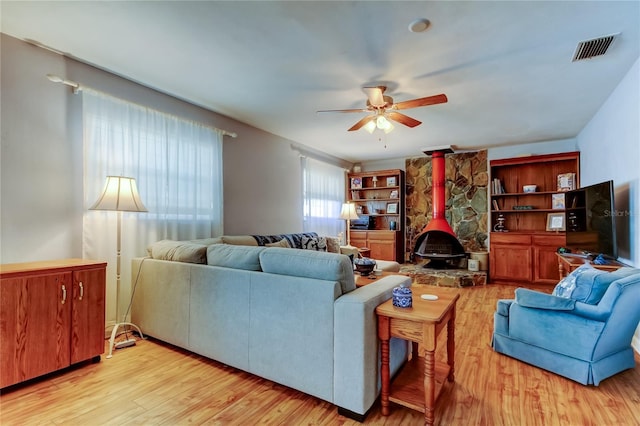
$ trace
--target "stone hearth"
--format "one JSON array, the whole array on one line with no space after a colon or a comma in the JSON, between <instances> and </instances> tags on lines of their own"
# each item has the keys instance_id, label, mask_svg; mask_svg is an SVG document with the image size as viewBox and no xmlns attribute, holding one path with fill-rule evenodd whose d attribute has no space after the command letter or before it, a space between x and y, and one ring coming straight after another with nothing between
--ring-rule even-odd
<instances>
[{"instance_id":1,"label":"stone hearth","mask_svg":"<svg viewBox=\"0 0 640 426\"><path fill-rule=\"evenodd\" d=\"M483 286L487 284L487 271L470 271L466 269L436 269L424 268L422 265L406 264L401 266L400 271L401 274L408 276L412 279L412 283L430 285L443 287L460 288L475 286Z\"/></svg>"}]
</instances>

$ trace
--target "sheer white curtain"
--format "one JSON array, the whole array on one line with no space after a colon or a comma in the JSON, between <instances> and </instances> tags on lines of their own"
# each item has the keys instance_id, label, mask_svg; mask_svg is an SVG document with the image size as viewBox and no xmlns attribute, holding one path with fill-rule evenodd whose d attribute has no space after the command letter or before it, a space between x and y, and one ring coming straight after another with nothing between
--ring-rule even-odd
<instances>
[{"instance_id":1,"label":"sheer white curtain","mask_svg":"<svg viewBox=\"0 0 640 426\"><path fill-rule=\"evenodd\" d=\"M208 127L87 89L83 89L84 189L83 254L85 258L106 260L108 264L107 273L107 319L115 319L116 212L88 210L98 198L103 188L107 175L121 175L135 178L142 201L149 213L123 213L121 251L121 293L120 308L121 316L126 310L130 297L131 258L146 255L146 247L152 242L163 239L193 239L223 235L222 131Z\"/></svg>"},{"instance_id":2,"label":"sheer white curtain","mask_svg":"<svg viewBox=\"0 0 640 426\"><path fill-rule=\"evenodd\" d=\"M303 228L305 232L316 232L320 235L336 236L345 230L345 221L339 218L341 207L345 199L345 170L339 167L307 157L302 157L303 183Z\"/></svg>"}]
</instances>

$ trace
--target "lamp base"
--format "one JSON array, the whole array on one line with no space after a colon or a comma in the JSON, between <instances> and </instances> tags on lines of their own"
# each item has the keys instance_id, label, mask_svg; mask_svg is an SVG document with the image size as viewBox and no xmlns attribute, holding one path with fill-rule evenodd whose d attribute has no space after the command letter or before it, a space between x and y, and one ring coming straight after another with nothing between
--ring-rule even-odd
<instances>
[{"instance_id":1,"label":"lamp base","mask_svg":"<svg viewBox=\"0 0 640 426\"><path fill-rule=\"evenodd\" d=\"M132 323L124 322L122 323L118 323L114 325L109 342L109 352L106 357L107 359L112 358L112 355L114 347L117 349L129 347L135 345L135 340L131 339L121 342L115 343L115 337L116 339L118 329L122 326L130 326L134 328L140 336L140 338L145 339L139 327Z\"/></svg>"}]
</instances>

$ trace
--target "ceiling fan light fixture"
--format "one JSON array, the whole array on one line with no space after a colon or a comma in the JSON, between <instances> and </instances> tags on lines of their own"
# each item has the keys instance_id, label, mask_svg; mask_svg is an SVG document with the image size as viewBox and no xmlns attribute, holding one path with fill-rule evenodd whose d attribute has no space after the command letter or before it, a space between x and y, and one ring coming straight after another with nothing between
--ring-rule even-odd
<instances>
[{"instance_id":1,"label":"ceiling fan light fixture","mask_svg":"<svg viewBox=\"0 0 640 426\"><path fill-rule=\"evenodd\" d=\"M383 115L379 115L376 119L376 127L382 130L386 132L384 133L389 133L393 128L394 127L388 119Z\"/></svg>"},{"instance_id":2,"label":"ceiling fan light fixture","mask_svg":"<svg viewBox=\"0 0 640 426\"><path fill-rule=\"evenodd\" d=\"M376 128L376 124L375 120L371 120L364 125L364 129L370 133L371 135L375 130Z\"/></svg>"},{"instance_id":3,"label":"ceiling fan light fixture","mask_svg":"<svg viewBox=\"0 0 640 426\"><path fill-rule=\"evenodd\" d=\"M387 121L388 125L383 129L384 133L387 134L391 132L394 128L393 124L390 123L392 122Z\"/></svg>"}]
</instances>

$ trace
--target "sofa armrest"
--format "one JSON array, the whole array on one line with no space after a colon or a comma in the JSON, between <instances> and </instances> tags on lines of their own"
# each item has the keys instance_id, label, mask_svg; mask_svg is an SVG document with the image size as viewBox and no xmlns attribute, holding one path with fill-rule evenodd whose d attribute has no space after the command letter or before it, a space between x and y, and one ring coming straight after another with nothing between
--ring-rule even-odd
<instances>
[{"instance_id":1,"label":"sofa armrest","mask_svg":"<svg viewBox=\"0 0 640 426\"><path fill-rule=\"evenodd\" d=\"M380 351L377 333L377 319L374 308L391 298L393 287L411 285L411 278L399 275L391 275L343 295L336 300L334 306L334 404L360 414L364 414L373 405L380 391ZM391 374L395 373L408 357L408 345L406 341L398 339L390 339L390 360Z\"/></svg>"},{"instance_id":2,"label":"sofa armrest","mask_svg":"<svg viewBox=\"0 0 640 426\"><path fill-rule=\"evenodd\" d=\"M556 296L524 288L517 288L515 291L515 300L519 305L530 308L563 311L570 311L574 309L576 301L572 299Z\"/></svg>"}]
</instances>

